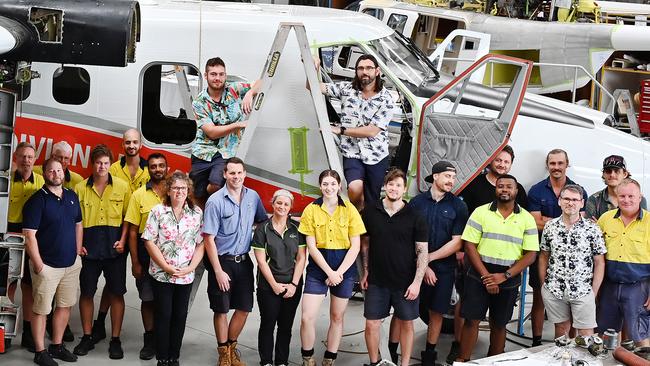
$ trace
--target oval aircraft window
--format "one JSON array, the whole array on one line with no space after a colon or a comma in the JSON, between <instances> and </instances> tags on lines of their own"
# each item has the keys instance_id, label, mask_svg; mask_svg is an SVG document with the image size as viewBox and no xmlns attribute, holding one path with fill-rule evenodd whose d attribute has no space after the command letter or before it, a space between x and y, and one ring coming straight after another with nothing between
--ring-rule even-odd
<instances>
[{"instance_id":1,"label":"oval aircraft window","mask_svg":"<svg viewBox=\"0 0 650 366\"><path fill-rule=\"evenodd\" d=\"M90 92L90 75L86 70L80 67L62 66L55 70L53 76L52 91L54 99L60 104L79 105L83 104L88 100Z\"/></svg>"}]
</instances>

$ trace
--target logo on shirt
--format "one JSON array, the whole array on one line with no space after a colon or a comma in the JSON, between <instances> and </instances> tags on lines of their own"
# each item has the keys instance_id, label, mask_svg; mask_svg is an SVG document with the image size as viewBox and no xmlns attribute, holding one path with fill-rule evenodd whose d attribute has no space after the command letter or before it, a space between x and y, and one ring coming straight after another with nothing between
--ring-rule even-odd
<instances>
[{"instance_id":1,"label":"logo on shirt","mask_svg":"<svg viewBox=\"0 0 650 366\"><path fill-rule=\"evenodd\" d=\"M289 235L289 238L293 239L297 238L297 235L292 233L292 234Z\"/></svg>"}]
</instances>

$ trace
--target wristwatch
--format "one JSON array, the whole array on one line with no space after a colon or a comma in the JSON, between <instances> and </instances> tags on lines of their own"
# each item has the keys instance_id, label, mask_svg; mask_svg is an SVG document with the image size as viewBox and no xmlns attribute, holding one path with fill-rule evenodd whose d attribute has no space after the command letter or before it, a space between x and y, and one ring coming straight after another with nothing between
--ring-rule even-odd
<instances>
[{"instance_id":1,"label":"wristwatch","mask_svg":"<svg viewBox=\"0 0 650 366\"><path fill-rule=\"evenodd\" d=\"M346 127L342 126L340 128L340 134L338 135L345 135Z\"/></svg>"},{"instance_id":2,"label":"wristwatch","mask_svg":"<svg viewBox=\"0 0 650 366\"><path fill-rule=\"evenodd\" d=\"M512 276L512 275L509 271L505 271L504 274L504 275L506 279L506 280L511 278Z\"/></svg>"}]
</instances>

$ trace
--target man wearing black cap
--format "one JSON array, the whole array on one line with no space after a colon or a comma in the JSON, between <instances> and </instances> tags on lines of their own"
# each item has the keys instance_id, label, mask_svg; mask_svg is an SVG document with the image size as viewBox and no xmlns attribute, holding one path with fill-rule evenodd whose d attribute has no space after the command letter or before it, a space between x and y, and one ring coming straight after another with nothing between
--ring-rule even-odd
<instances>
[{"instance_id":1,"label":"man wearing black cap","mask_svg":"<svg viewBox=\"0 0 650 366\"><path fill-rule=\"evenodd\" d=\"M428 223L429 230L428 252L429 266L426 271L421 291L421 303L427 306L429 315L426 350L421 353L423 366L434 366L437 357L436 346L442 325L443 316L448 310L454 282L456 265L455 253L461 249L461 235L468 217L467 207L463 201L451 193L456 179L456 169L450 162L440 161L433 165L431 175L424 180L432 184L431 189L418 195L411 200L409 205L422 215ZM397 346L393 342L391 352Z\"/></svg>"},{"instance_id":2,"label":"man wearing black cap","mask_svg":"<svg viewBox=\"0 0 650 366\"><path fill-rule=\"evenodd\" d=\"M627 169L625 160L622 156L616 155L610 155L603 160L602 178L606 186L606 188L591 195L587 200L585 208L586 217L598 220L603 213L618 207L618 201L615 189L625 178L632 177ZM646 210L647 206L646 199L642 196L641 203L641 208Z\"/></svg>"}]
</instances>

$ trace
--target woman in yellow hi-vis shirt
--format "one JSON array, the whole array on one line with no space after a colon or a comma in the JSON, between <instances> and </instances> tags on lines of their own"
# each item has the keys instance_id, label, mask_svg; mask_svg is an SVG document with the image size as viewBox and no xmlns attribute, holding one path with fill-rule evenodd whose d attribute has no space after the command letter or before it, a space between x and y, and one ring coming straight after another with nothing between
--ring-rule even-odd
<instances>
[{"instance_id":1,"label":"woman in yellow hi-vis shirt","mask_svg":"<svg viewBox=\"0 0 650 366\"><path fill-rule=\"evenodd\" d=\"M333 170L324 170L319 177L319 183L322 196L306 207L302 215L299 232L305 235L310 258L307 268L302 306L301 333L303 366L315 366L314 350L316 317L322 302L329 289L331 295L330 304L330 322L327 338L327 346L322 365L329 366L334 364L343 329L343 318L348 301L351 296L357 272L355 263L360 247L360 236L366 231L358 210L348 201L340 198L341 180L339 174Z\"/></svg>"}]
</instances>

